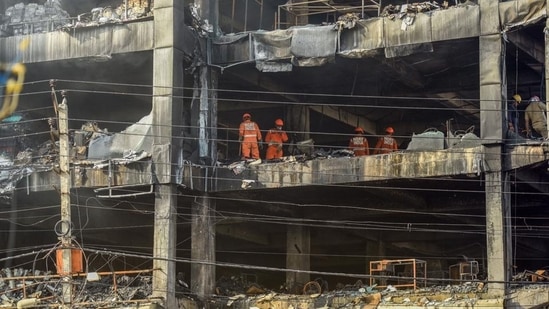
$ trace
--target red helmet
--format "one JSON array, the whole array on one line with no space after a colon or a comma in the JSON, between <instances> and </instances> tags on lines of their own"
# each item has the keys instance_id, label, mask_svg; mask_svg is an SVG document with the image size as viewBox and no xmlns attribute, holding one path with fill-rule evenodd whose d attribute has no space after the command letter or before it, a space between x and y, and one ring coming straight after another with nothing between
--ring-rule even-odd
<instances>
[{"instance_id":1,"label":"red helmet","mask_svg":"<svg viewBox=\"0 0 549 309\"><path fill-rule=\"evenodd\" d=\"M244 119L248 118L249 120L251 117L252 116L248 113L244 113L242 117Z\"/></svg>"},{"instance_id":2,"label":"red helmet","mask_svg":"<svg viewBox=\"0 0 549 309\"><path fill-rule=\"evenodd\" d=\"M356 127L354 131L358 133L364 133L364 130L360 127Z\"/></svg>"},{"instance_id":3,"label":"red helmet","mask_svg":"<svg viewBox=\"0 0 549 309\"><path fill-rule=\"evenodd\" d=\"M278 126L283 126L284 124L282 119L276 119L275 121L275 125Z\"/></svg>"},{"instance_id":4,"label":"red helmet","mask_svg":"<svg viewBox=\"0 0 549 309\"><path fill-rule=\"evenodd\" d=\"M391 127L387 127L385 130L385 132L392 134L394 133L394 129Z\"/></svg>"}]
</instances>

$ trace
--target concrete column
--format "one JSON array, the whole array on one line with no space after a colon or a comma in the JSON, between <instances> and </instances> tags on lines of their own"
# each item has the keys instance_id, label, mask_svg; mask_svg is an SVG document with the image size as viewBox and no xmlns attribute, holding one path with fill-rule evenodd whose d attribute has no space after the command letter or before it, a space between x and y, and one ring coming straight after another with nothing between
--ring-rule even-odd
<instances>
[{"instance_id":1,"label":"concrete column","mask_svg":"<svg viewBox=\"0 0 549 309\"><path fill-rule=\"evenodd\" d=\"M297 137L298 141L302 141L310 138L310 109L305 106L294 105L290 105L287 112L286 119L286 128L293 136L294 132Z\"/></svg>"},{"instance_id":2,"label":"concrete column","mask_svg":"<svg viewBox=\"0 0 549 309\"><path fill-rule=\"evenodd\" d=\"M154 241L153 254L155 258L153 265L153 269L158 269L153 274L153 297L159 297L165 299L164 308L177 308L175 296L175 281L176 265L175 261L176 255L176 237L177 199L177 186L168 184L157 186L155 201Z\"/></svg>"},{"instance_id":3,"label":"concrete column","mask_svg":"<svg viewBox=\"0 0 549 309\"><path fill-rule=\"evenodd\" d=\"M310 275L307 271L310 271L310 231L309 227L297 225L287 225L287 235L286 264L286 268L296 270L305 271L307 272L303 272L287 271L286 276L286 283L288 287L292 288L296 286L296 284L305 284L310 281Z\"/></svg>"},{"instance_id":4,"label":"concrete column","mask_svg":"<svg viewBox=\"0 0 549 309\"><path fill-rule=\"evenodd\" d=\"M213 27L214 32L200 42L204 54L200 55L203 65L199 67L195 76L195 90L193 100L198 99L197 107L192 109L191 121L198 129L198 154L199 164L210 166L214 165L217 159L217 73L206 65L209 61L211 49L211 38L217 34L215 31L218 20L218 2L214 0L196 0L195 3L199 8L200 17ZM204 194L194 202L192 206L193 219L191 224L191 234L192 246L191 257L194 262L191 266L191 291L203 299L214 293L216 276L215 269L215 226L213 221L216 205L215 200L209 196L208 192L214 189L215 181L211 181L215 175L207 173L204 179Z\"/></svg>"},{"instance_id":5,"label":"concrete column","mask_svg":"<svg viewBox=\"0 0 549 309\"><path fill-rule=\"evenodd\" d=\"M545 100L546 108L547 109L546 114L547 123L548 135L549 137L549 102L548 97L547 90L549 86L549 65L544 65L545 71L545 87L546 91L545 98L542 98L542 100ZM549 32L545 31L544 30L545 46L545 64L549 64ZM546 2L546 14L549 14L549 0L547 1ZM549 29L549 18L547 18L546 21L546 28L544 29ZM542 95L540 92L540 96Z\"/></svg>"},{"instance_id":6,"label":"concrete column","mask_svg":"<svg viewBox=\"0 0 549 309\"><path fill-rule=\"evenodd\" d=\"M511 245L507 229L509 225L508 208L509 204L505 202L504 183L504 174L502 170L502 142L504 138L504 106L506 94L505 71L503 71L504 57L502 50L502 39L499 29L499 1L480 0L479 4L481 12L481 34L479 38L479 50L480 99L481 117L481 140L483 144L485 171L486 169L485 182L486 221L488 284L489 293L494 297L500 297L505 295L508 281L511 274L508 251Z\"/></svg>"},{"instance_id":7,"label":"concrete column","mask_svg":"<svg viewBox=\"0 0 549 309\"><path fill-rule=\"evenodd\" d=\"M191 266L191 291L197 295L201 300L209 295L213 294L215 287L215 279L216 275L215 268L215 235L214 214L216 210L216 200L208 197L208 194L196 199L192 206L192 212L193 216L191 238L192 243L191 260L195 262Z\"/></svg>"},{"instance_id":8,"label":"concrete column","mask_svg":"<svg viewBox=\"0 0 549 309\"><path fill-rule=\"evenodd\" d=\"M7 238L5 242L2 238L0 241L6 244L5 247L7 250L7 256L11 256L15 255L15 250L17 242L17 238L18 228L17 230L18 214L17 210L18 208L18 202L17 191L14 190L11 195L11 197L8 201L10 202L10 213L9 230L7 234L3 233ZM7 259L4 264L4 268L11 268L13 264L13 259ZM5 206L2 202L0 205Z\"/></svg>"},{"instance_id":9,"label":"concrete column","mask_svg":"<svg viewBox=\"0 0 549 309\"><path fill-rule=\"evenodd\" d=\"M153 267L160 270L154 272L153 281L153 295L165 299L164 308L177 308L175 297L176 242L177 204L177 187L175 183L176 164L181 145L175 139L181 135L180 130L182 121L183 55L180 47L182 38L180 34L184 14L182 1L172 0L157 0L154 4L155 16L154 20L155 38L153 73L153 98L152 102L153 134L153 160L157 181L155 202L154 243L153 254L155 258Z\"/></svg>"}]
</instances>

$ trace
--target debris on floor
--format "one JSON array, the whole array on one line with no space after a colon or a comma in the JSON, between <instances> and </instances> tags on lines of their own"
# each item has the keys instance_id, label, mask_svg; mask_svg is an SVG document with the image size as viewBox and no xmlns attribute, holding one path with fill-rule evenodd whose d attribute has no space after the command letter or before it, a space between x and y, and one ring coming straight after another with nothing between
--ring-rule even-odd
<instances>
[{"instance_id":1,"label":"debris on floor","mask_svg":"<svg viewBox=\"0 0 549 309\"><path fill-rule=\"evenodd\" d=\"M100 273L88 273L95 276L73 276L74 297L73 304L86 304L84 308L103 308L105 304L133 304L151 302L149 298L152 294L152 277L150 271L145 270L141 273L137 271L126 274L122 271L118 276L115 271L107 275ZM30 306L48 307L50 305L59 304L62 298L62 287L63 277L49 272L16 268L6 268L0 270L0 308L31 308Z\"/></svg>"}]
</instances>

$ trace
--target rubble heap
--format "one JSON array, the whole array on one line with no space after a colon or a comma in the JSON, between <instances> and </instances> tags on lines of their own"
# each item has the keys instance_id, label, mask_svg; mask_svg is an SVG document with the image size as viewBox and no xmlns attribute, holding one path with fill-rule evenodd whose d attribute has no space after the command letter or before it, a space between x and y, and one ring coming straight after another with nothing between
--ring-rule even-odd
<instances>
[{"instance_id":1,"label":"rubble heap","mask_svg":"<svg viewBox=\"0 0 549 309\"><path fill-rule=\"evenodd\" d=\"M42 5L35 3L24 4L23 2L19 3L7 8L4 14L0 14L0 37L4 37L49 32L67 28L95 26L107 23L115 23L144 17L151 16L154 7L153 0L128 0L127 5L124 3L115 8L107 6L95 8L88 12L81 14L76 17L71 17L62 7L60 0L48 0Z\"/></svg>"},{"instance_id":2,"label":"rubble heap","mask_svg":"<svg viewBox=\"0 0 549 309\"><path fill-rule=\"evenodd\" d=\"M127 8L124 3L115 8L109 7L100 7L92 9L92 11L78 15L76 23L73 25L76 27L85 27L108 23L114 23L150 16L152 15L152 10L154 5L152 0L127 0Z\"/></svg>"},{"instance_id":3,"label":"rubble heap","mask_svg":"<svg viewBox=\"0 0 549 309\"><path fill-rule=\"evenodd\" d=\"M136 275L138 276L121 275L117 276L96 276L93 280L85 277L73 277L74 295L73 304L86 304L86 308L95 308L91 305L111 304L120 303L118 304L149 302L148 298L152 293L152 276ZM30 304L44 306L59 303L62 298L62 278L49 272L35 271L20 268L12 269L7 268L0 270L0 308L18 308L23 304Z\"/></svg>"},{"instance_id":4,"label":"rubble heap","mask_svg":"<svg viewBox=\"0 0 549 309\"><path fill-rule=\"evenodd\" d=\"M397 18L401 19L408 14L416 14L422 12L426 12L442 8L447 9L449 5L447 1L444 1L440 4L434 1L428 1L424 2L417 2L406 4L400 5L396 5L390 4L386 6L380 14L381 17L387 17L391 19Z\"/></svg>"},{"instance_id":5,"label":"rubble heap","mask_svg":"<svg viewBox=\"0 0 549 309\"><path fill-rule=\"evenodd\" d=\"M53 31L68 23L70 18L69 14L62 8L59 0L48 0L42 5L35 3L30 3L26 5L22 2L7 8L1 19L2 25L0 25L0 37L23 35Z\"/></svg>"}]
</instances>

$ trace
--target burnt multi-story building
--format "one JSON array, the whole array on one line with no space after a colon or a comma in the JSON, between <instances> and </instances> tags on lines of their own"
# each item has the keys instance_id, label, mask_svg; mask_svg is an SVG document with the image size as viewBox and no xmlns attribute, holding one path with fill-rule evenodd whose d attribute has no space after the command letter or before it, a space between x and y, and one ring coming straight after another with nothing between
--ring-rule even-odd
<instances>
[{"instance_id":1,"label":"burnt multi-story building","mask_svg":"<svg viewBox=\"0 0 549 309\"><path fill-rule=\"evenodd\" d=\"M518 285L530 287L548 278L542 271L548 251L546 241L547 145L543 138L525 134L524 112L530 97L546 98L546 0L441 2L312 0L308 1L251 0L201 1L138 0L49 1L4 1L0 6L2 14L0 60L25 64L25 83L14 118L3 120L6 155L2 166L3 201L1 242L6 269L38 258L32 251L63 249L66 243L57 243L69 233L74 247L87 254L82 271L145 268L153 269L152 290L166 308L175 308L178 273L186 273L190 291L204 302L223 291L222 281L231 277L272 289L299 292L309 282L323 282L323 292L361 280L366 285L400 285L416 289L418 277L429 286L471 280L486 282L486 296L494 307L527 306L514 289ZM291 139L284 145L285 159L259 162L240 161L238 129L243 113L250 113L264 134L280 117ZM372 149L388 125L395 129L398 152L354 157L347 148L355 127L362 127ZM516 93L524 98L517 108L519 126L512 135L508 128L508 105ZM537 297L532 306L549 302L543 290L526 289ZM70 159L69 170L64 170L62 159ZM69 220L63 206L69 200ZM68 120L58 116L68 110ZM64 180L70 191L62 191Z\"/></svg>"}]
</instances>

